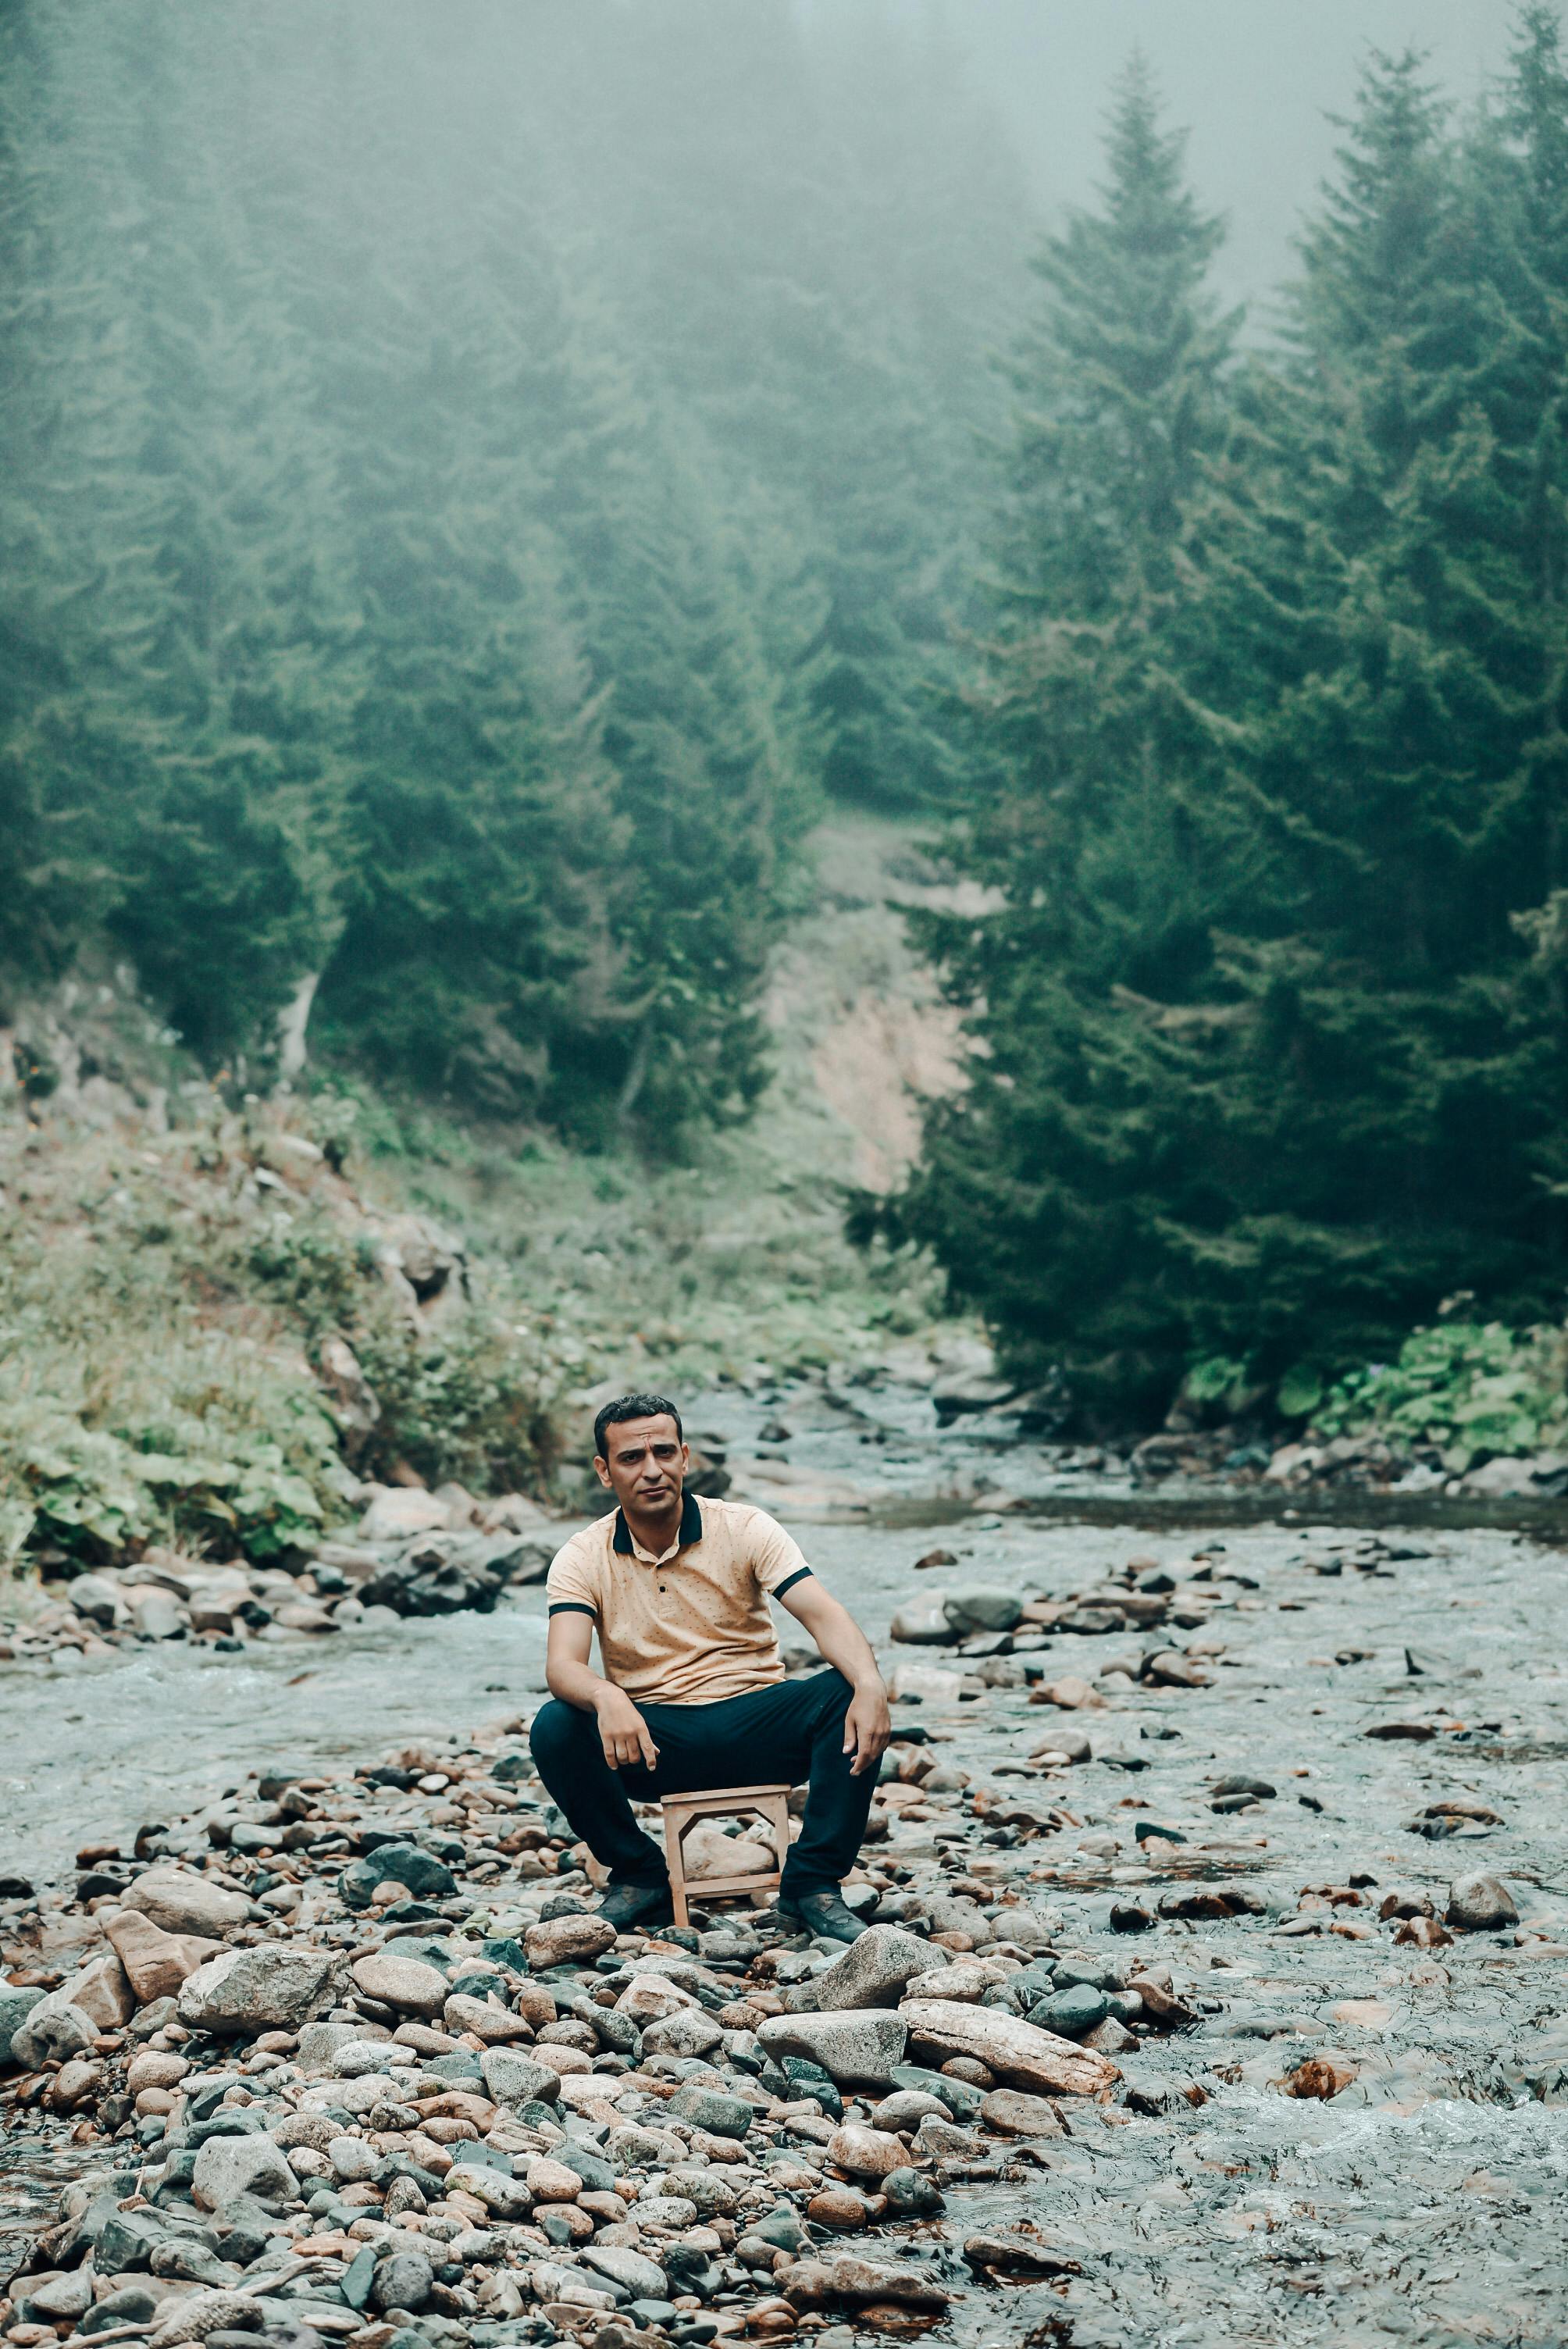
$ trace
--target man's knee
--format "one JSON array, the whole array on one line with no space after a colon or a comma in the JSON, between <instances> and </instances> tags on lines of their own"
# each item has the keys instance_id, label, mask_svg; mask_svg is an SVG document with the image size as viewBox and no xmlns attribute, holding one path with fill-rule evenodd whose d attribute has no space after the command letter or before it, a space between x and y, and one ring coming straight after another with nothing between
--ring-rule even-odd
<instances>
[{"instance_id":1,"label":"man's knee","mask_svg":"<svg viewBox=\"0 0 1568 2349\"><path fill-rule=\"evenodd\" d=\"M853 1699L853 1689L846 1678L834 1667L813 1676L808 1685L814 1699L819 1724L843 1719Z\"/></svg>"},{"instance_id":2,"label":"man's knee","mask_svg":"<svg viewBox=\"0 0 1568 2349\"><path fill-rule=\"evenodd\" d=\"M584 1757L583 1732L589 1718L561 1700L550 1699L533 1717L529 1734L531 1752L541 1775L547 1782L564 1766L579 1766Z\"/></svg>"}]
</instances>

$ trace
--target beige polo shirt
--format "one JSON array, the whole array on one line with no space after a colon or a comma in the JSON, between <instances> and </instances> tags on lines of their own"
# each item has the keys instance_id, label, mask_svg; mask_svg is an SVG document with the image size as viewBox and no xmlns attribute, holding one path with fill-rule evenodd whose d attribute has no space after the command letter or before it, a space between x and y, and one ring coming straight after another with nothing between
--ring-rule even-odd
<instances>
[{"instance_id":1,"label":"beige polo shirt","mask_svg":"<svg viewBox=\"0 0 1568 2349\"><path fill-rule=\"evenodd\" d=\"M784 1667L768 1603L811 1571L797 1544L779 1525L758 1507L686 1495L676 1543L658 1560L638 1548L619 1509L575 1535L558 1551L546 1578L549 1613L576 1611L590 1615L596 1625L604 1675L637 1702L675 1705L711 1704L782 1681Z\"/></svg>"}]
</instances>

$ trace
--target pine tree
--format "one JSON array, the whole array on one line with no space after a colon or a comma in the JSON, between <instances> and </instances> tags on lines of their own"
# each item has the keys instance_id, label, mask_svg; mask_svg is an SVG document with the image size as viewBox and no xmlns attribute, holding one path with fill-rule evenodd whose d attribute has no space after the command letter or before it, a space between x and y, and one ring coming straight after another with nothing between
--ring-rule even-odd
<instances>
[{"instance_id":1,"label":"pine tree","mask_svg":"<svg viewBox=\"0 0 1568 2349\"><path fill-rule=\"evenodd\" d=\"M1284 1375L1298 1404L1326 1371L1378 1347L1460 1285L1518 1312L1549 1306L1563 1241L1563 1201L1536 1174L1553 1171L1563 1046L1538 1007L1560 927L1537 909L1561 798L1551 748L1559 626L1543 605L1531 520L1541 423L1519 381L1528 332L1501 333L1498 174L1453 142L1414 57L1374 60L1304 257L1286 361L1253 367L1171 539L1161 623L1141 702L1110 658L1129 642L1124 616L1100 580L1161 580L1161 541L1149 558L1144 482L1116 444L1070 450L1071 542L1087 582L1076 611L1060 592L1052 507L1028 522L1051 647L1082 719L1045 733L1032 795L1016 786L1035 741L1027 694L979 707L982 740L1004 773L973 867L1008 893L1005 913L944 942L988 1047L968 1102L934 1119L930 1161L910 1208L1025 1359L1064 1361L1085 1394L1148 1409L1191 1367L1210 1394L1256 1392Z\"/></svg>"},{"instance_id":2,"label":"pine tree","mask_svg":"<svg viewBox=\"0 0 1568 2349\"><path fill-rule=\"evenodd\" d=\"M1133 63L1110 119L1103 210L1076 215L1039 256L1046 306L1011 367L1017 418L1008 456L995 627L970 699L976 808L954 844L961 868L1000 896L999 908L978 920L943 918L926 933L985 1047L965 1096L931 1117L926 1162L905 1208L912 1228L934 1241L958 1291L983 1302L1020 1352L1070 1347L1078 1364L1104 1357L1101 1383L1127 1391L1175 1335L1143 1284L1159 1248L1149 1225L1164 1171L1162 1071L1147 1050L1142 1001L1184 989L1204 956L1216 879L1205 853L1204 781L1213 757L1188 689L1191 578L1211 516L1208 464L1225 429L1224 377L1234 322L1219 314L1205 283L1220 233L1182 183L1181 139L1161 129L1147 69Z\"/></svg>"}]
</instances>

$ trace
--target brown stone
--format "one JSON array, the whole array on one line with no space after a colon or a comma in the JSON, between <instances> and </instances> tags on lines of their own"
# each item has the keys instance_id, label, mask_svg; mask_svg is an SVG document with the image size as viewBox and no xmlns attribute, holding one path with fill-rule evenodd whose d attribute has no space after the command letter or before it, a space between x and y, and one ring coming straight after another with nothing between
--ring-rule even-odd
<instances>
[{"instance_id":1,"label":"brown stone","mask_svg":"<svg viewBox=\"0 0 1568 2349\"><path fill-rule=\"evenodd\" d=\"M1354 2067L1341 2058L1320 2055L1306 2059L1278 2084L1285 2095L1295 2098L1327 2101L1336 2095L1351 2084L1357 2075Z\"/></svg>"},{"instance_id":2,"label":"brown stone","mask_svg":"<svg viewBox=\"0 0 1568 2349\"><path fill-rule=\"evenodd\" d=\"M879 2179L909 2164L907 2152L897 2135L851 2123L837 2129L825 2147L828 2159L854 2176Z\"/></svg>"},{"instance_id":3,"label":"brown stone","mask_svg":"<svg viewBox=\"0 0 1568 2349\"><path fill-rule=\"evenodd\" d=\"M1003 2088L991 2091L982 2100L979 2117L985 2127L1002 2135L1017 2137L1060 2137L1067 2132L1052 2104L1047 2098L1022 2091Z\"/></svg>"},{"instance_id":4,"label":"brown stone","mask_svg":"<svg viewBox=\"0 0 1568 2349\"><path fill-rule=\"evenodd\" d=\"M614 1927L595 1915L562 1916L529 1928L524 1937L524 1947L529 1965L536 1971L561 1964L588 1965L614 1947L616 1937Z\"/></svg>"},{"instance_id":5,"label":"brown stone","mask_svg":"<svg viewBox=\"0 0 1568 2349\"><path fill-rule=\"evenodd\" d=\"M841 2230L852 2230L863 2228L868 2222L868 2213L863 2198L851 2188L832 2186L824 2188L810 2199L807 2208L807 2218L814 2224Z\"/></svg>"},{"instance_id":6,"label":"brown stone","mask_svg":"<svg viewBox=\"0 0 1568 2349\"><path fill-rule=\"evenodd\" d=\"M438 1969L412 1958L380 1950L356 1959L351 1970L356 1987L368 1998L400 2011L428 2016L440 2013L448 2001L448 1982Z\"/></svg>"},{"instance_id":7,"label":"brown stone","mask_svg":"<svg viewBox=\"0 0 1568 2349\"><path fill-rule=\"evenodd\" d=\"M968 2005L939 2000L907 2001L900 2009L918 2056L934 2057L939 2066L965 2056L982 2064L1005 2084L1050 2095L1098 2095L1119 2076L1118 2067L1109 2060L997 2008Z\"/></svg>"},{"instance_id":8,"label":"brown stone","mask_svg":"<svg viewBox=\"0 0 1568 2349\"><path fill-rule=\"evenodd\" d=\"M123 1966L139 2005L176 1994L181 1983L201 1965L223 1951L223 1942L193 1934L170 1932L153 1922L150 1917L135 1909L98 1911L98 1920Z\"/></svg>"}]
</instances>

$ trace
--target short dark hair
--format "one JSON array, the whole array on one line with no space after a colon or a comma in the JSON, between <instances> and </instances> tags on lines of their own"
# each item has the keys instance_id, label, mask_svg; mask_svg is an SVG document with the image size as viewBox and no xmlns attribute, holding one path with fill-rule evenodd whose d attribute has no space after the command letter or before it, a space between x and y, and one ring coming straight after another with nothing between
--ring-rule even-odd
<instances>
[{"instance_id":1,"label":"short dark hair","mask_svg":"<svg viewBox=\"0 0 1568 2349\"><path fill-rule=\"evenodd\" d=\"M605 1432L612 1425L662 1414L669 1415L675 1421L677 1441L684 1441L681 1415L676 1404L665 1397L647 1392L622 1395L603 1405L596 1414L593 1423L595 1456L605 1457Z\"/></svg>"}]
</instances>

